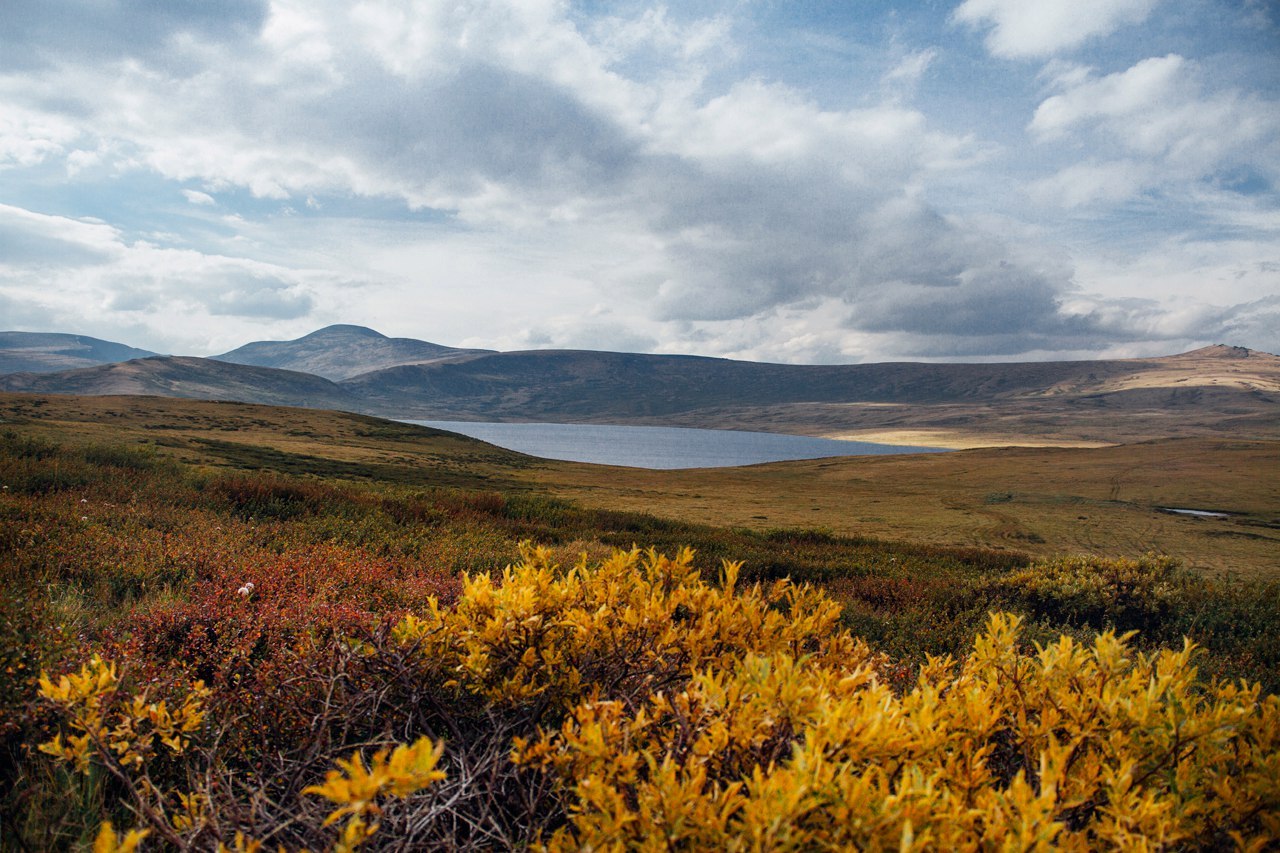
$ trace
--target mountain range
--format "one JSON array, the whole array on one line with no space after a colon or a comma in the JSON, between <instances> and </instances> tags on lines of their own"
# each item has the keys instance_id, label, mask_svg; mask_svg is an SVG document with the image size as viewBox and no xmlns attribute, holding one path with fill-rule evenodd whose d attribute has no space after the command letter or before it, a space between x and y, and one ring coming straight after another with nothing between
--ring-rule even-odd
<instances>
[{"instance_id":1,"label":"mountain range","mask_svg":"<svg viewBox=\"0 0 1280 853\"><path fill-rule=\"evenodd\" d=\"M337 324L292 341L259 341L211 358L164 356L82 336L19 332L0 332L0 391L88 395L129 394L250 402L345 410L401 419L522 421L657 424L748 429L926 444L1096 444L1190 435L1280 437L1280 357L1238 347L1216 346L1162 358L982 364L892 363L845 365L784 365L702 357L567 350L508 352L454 348L406 338L390 338L360 326Z\"/></svg>"}]
</instances>

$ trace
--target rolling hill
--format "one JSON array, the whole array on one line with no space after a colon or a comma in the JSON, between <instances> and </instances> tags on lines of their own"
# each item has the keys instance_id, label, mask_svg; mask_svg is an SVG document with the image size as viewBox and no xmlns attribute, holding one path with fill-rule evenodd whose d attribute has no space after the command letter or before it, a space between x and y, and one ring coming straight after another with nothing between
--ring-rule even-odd
<instances>
[{"instance_id":1,"label":"rolling hill","mask_svg":"<svg viewBox=\"0 0 1280 853\"><path fill-rule=\"evenodd\" d=\"M339 324L326 327L296 340L254 342L211 358L222 362L306 372L337 381L379 369L489 351L460 349L408 338L390 338L365 327Z\"/></svg>"},{"instance_id":2,"label":"rolling hill","mask_svg":"<svg viewBox=\"0 0 1280 853\"><path fill-rule=\"evenodd\" d=\"M151 356L155 353L118 343L81 335L14 331L0 332L0 374L24 372L45 373L95 366Z\"/></svg>"},{"instance_id":3,"label":"rolling hill","mask_svg":"<svg viewBox=\"0 0 1280 853\"><path fill-rule=\"evenodd\" d=\"M1218 346L1166 358L1094 361L981 364L896 363L825 366L766 364L694 357L572 351L494 353L428 364L395 367L354 377L341 384L366 403L365 410L387 416L441 419L661 424L783 432L905 443L974 446L1006 444L1094 444L1177 436L1234 434L1280 437L1280 357L1241 348Z\"/></svg>"},{"instance_id":4,"label":"rolling hill","mask_svg":"<svg viewBox=\"0 0 1280 853\"><path fill-rule=\"evenodd\" d=\"M50 374L23 373L0 377L0 388L9 391L95 396L134 395L246 402L314 408L353 410L360 408L360 402L339 386L322 377L300 372L231 364L203 358L159 356Z\"/></svg>"}]
</instances>

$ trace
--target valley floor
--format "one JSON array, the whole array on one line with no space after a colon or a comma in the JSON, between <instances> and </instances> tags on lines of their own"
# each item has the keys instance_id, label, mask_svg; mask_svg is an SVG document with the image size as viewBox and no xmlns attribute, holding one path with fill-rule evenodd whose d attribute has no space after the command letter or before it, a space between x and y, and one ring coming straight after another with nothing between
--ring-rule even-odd
<instances>
[{"instance_id":1,"label":"valley floor","mask_svg":"<svg viewBox=\"0 0 1280 853\"><path fill-rule=\"evenodd\" d=\"M1183 438L1099 447L998 447L939 454L823 459L724 469L664 471L598 466L536 459L437 431L345 413L147 397L71 397L0 394L0 429L31 430L72 442L119 441L142 445L186 462L224 466L260 466L309 475L384 479L395 482L541 493L576 501L588 507L643 512L684 521L757 529L801 528L949 545L1002 548L1047 556L1069 552L1128 557L1149 552L1172 554L1197 570L1280 578L1280 440ZM1169 514L1167 507L1224 511L1226 518L1199 518Z\"/></svg>"}]
</instances>

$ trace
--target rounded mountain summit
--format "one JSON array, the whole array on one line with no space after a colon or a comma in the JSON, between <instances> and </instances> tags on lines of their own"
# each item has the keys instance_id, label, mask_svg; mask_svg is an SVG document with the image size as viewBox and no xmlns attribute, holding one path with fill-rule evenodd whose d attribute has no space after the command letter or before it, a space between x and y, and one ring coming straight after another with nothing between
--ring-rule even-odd
<instances>
[{"instance_id":1,"label":"rounded mountain summit","mask_svg":"<svg viewBox=\"0 0 1280 853\"><path fill-rule=\"evenodd\" d=\"M262 341L250 343L221 355L211 356L214 360L238 364L306 372L337 382L368 372L394 366L432 362L453 357L491 352L491 350L461 349L408 338L391 338L367 327L345 324L335 324L291 341Z\"/></svg>"}]
</instances>

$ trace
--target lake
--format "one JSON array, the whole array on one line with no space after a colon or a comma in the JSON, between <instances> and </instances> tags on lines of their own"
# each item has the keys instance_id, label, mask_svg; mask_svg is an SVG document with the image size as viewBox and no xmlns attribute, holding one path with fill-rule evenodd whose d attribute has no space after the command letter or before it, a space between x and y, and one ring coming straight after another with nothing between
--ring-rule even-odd
<instances>
[{"instance_id":1,"label":"lake","mask_svg":"<svg viewBox=\"0 0 1280 853\"><path fill-rule=\"evenodd\" d=\"M542 458L654 469L667 469L739 466L766 462L843 456L943 452L940 448L901 446L759 432L668 427L531 423L503 423L412 420L407 422L455 432L515 451Z\"/></svg>"}]
</instances>

